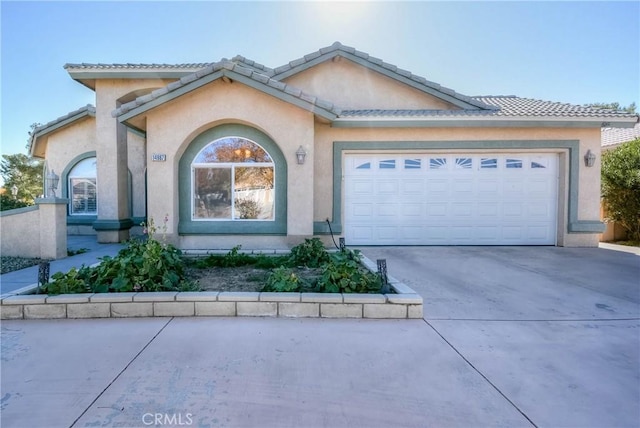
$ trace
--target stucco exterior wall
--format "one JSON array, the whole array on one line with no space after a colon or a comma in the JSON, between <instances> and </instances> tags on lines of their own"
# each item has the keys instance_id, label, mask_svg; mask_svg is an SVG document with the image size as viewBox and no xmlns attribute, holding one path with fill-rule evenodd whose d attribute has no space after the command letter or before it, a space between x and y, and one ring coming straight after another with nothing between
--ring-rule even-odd
<instances>
[{"instance_id":1,"label":"stucco exterior wall","mask_svg":"<svg viewBox=\"0 0 640 428\"><path fill-rule=\"evenodd\" d=\"M58 130L49 135L46 150L46 158L49 168L53 170L64 179L61 175L63 171L71 166L71 164L78 156L88 152L92 152L96 150L95 118L89 117L75 123L71 126ZM61 196L60 192L64 185L60 183L58 189L57 195ZM61 195L66 197L69 195Z\"/></svg>"},{"instance_id":2,"label":"stucco exterior wall","mask_svg":"<svg viewBox=\"0 0 640 428\"><path fill-rule=\"evenodd\" d=\"M395 80L343 58L337 60L324 62L283 80L284 82L325 100L329 100L336 105L344 109L457 109L453 105L417 90Z\"/></svg>"},{"instance_id":3,"label":"stucco exterior wall","mask_svg":"<svg viewBox=\"0 0 640 428\"><path fill-rule=\"evenodd\" d=\"M176 237L179 215L178 191L180 158L193 139L204 131L221 124L238 123L258 129L268 135L278 146L286 159L288 188L287 195L287 236L310 236L313 232L313 198L314 118L311 113L236 82L215 81L197 91L182 96L149 112L147 122L148 215L158 221L169 215L168 234L184 248L216 248L220 236ZM303 165L297 165L295 153L301 144L307 152L307 162ZM151 162L149 158L153 153L166 154L167 162Z\"/></svg>"},{"instance_id":4,"label":"stucco exterior wall","mask_svg":"<svg viewBox=\"0 0 640 428\"><path fill-rule=\"evenodd\" d=\"M49 259L59 259L67 256L67 240L66 207L69 199L57 198L36 198L36 206L4 211L0 213L0 229L2 233L2 239L0 239L0 250L3 256L10 256Z\"/></svg>"},{"instance_id":5,"label":"stucco exterior wall","mask_svg":"<svg viewBox=\"0 0 640 428\"><path fill-rule=\"evenodd\" d=\"M18 209L3 212L0 216L0 228L2 235L2 239L0 239L0 250L3 256L25 257L40 258L40 213L37 206Z\"/></svg>"},{"instance_id":6,"label":"stucco exterior wall","mask_svg":"<svg viewBox=\"0 0 640 428\"><path fill-rule=\"evenodd\" d=\"M338 141L418 141L433 142L460 141L488 141L492 140L505 141L528 140L580 140L578 184L578 220L598 221L599 217L600 203L600 133L599 129L507 128L434 128L412 129L393 128L357 129L332 128L322 124L316 124L316 144L314 162L315 185L314 190L314 221L321 222L328 218L335 221L344 219L333 219L333 142ZM567 233L567 214L569 173L567 149L537 149L532 151L559 153L561 162L560 169L558 214L558 244L568 246L597 246L598 234L588 233ZM596 167L588 168L584 167L583 156L589 148L597 157ZM496 150L483 150L487 152L496 152ZM441 153L448 150L436 150ZM515 150L502 150L507 152Z\"/></svg>"},{"instance_id":7,"label":"stucco exterior wall","mask_svg":"<svg viewBox=\"0 0 640 428\"><path fill-rule=\"evenodd\" d=\"M146 214L146 185L145 180L146 158L146 142L144 137L136 133L129 131L127 135L127 148L128 168L131 174L131 197L132 217L137 219L144 218Z\"/></svg>"},{"instance_id":8,"label":"stucco exterior wall","mask_svg":"<svg viewBox=\"0 0 640 428\"><path fill-rule=\"evenodd\" d=\"M111 116L111 112L118 107L120 100L129 100L133 95L165 86L171 80L157 79L97 79L95 88L96 96L96 140L98 183L98 191L100 202L98 208L98 221L108 225L110 230L98 231L98 242L119 242L129 237L128 229L118 230L113 228L113 224L131 217L128 195L128 157L127 132L124 126L118 123L116 119Z\"/></svg>"}]
</instances>

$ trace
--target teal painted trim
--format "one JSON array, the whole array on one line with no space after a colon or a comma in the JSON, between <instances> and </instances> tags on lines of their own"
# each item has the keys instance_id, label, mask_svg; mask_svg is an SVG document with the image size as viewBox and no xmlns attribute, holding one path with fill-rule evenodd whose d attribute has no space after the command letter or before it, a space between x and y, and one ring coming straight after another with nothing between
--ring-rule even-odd
<instances>
[{"instance_id":1,"label":"teal painted trim","mask_svg":"<svg viewBox=\"0 0 640 428\"><path fill-rule=\"evenodd\" d=\"M524 120L521 118L510 118L506 117L498 118L483 118L481 119L469 117L452 119L439 118L395 120L391 119L367 120L361 120L339 119L332 122L330 127L337 128L432 128L436 127L467 128L493 128L497 127L508 128L528 128L532 127L539 128L601 128L604 123L600 120L586 120L578 118L573 119L569 118L558 120L546 120L539 118L533 118L530 120ZM610 126L619 124L626 126L629 122L621 121L607 122Z\"/></svg>"},{"instance_id":2,"label":"teal painted trim","mask_svg":"<svg viewBox=\"0 0 640 428\"><path fill-rule=\"evenodd\" d=\"M145 217L133 217L132 220L134 226L141 226L142 223L147 223L147 218Z\"/></svg>"},{"instance_id":3,"label":"teal painted trim","mask_svg":"<svg viewBox=\"0 0 640 428\"><path fill-rule=\"evenodd\" d=\"M331 230L332 232L337 235L342 233L342 225L339 223L331 223L331 228L330 230L326 222L313 222L313 231L314 235L322 235L331 234Z\"/></svg>"},{"instance_id":4,"label":"teal painted trim","mask_svg":"<svg viewBox=\"0 0 640 428\"><path fill-rule=\"evenodd\" d=\"M341 51L334 51L319 56L309 61L303 63L284 72L274 75L273 79L282 80L313 67L318 64L339 56L343 57L351 61L367 68L375 71L385 76L410 86L423 92L431 95L455 105L461 108L479 110L478 106L451 95L415 81L391 70L378 65L368 60L347 52Z\"/></svg>"},{"instance_id":5,"label":"teal painted trim","mask_svg":"<svg viewBox=\"0 0 640 428\"><path fill-rule=\"evenodd\" d=\"M341 225L342 217L342 163L344 151L357 150L394 151L411 150L448 150L459 149L468 150L487 149L491 150L512 149L520 150L535 149L567 149L569 174L568 184L568 203L567 212L568 222L567 233L576 233L584 229L583 233L601 233L589 231L597 227L588 225L600 222L595 222L578 220L579 204L579 170L581 166L581 160L579 152L580 144L578 140L514 140L496 141L410 141L390 142L386 141L334 142L333 149L333 214L332 224Z\"/></svg>"},{"instance_id":6,"label":"teal painted trim","mask_svg":"<svg viewBox=\"0 0 640 428\"><path fill-rule=\"evenodd\" d=\"M134 225L132 219L120 219L116 220L97 220L93 222L93 226L94 230L99 231L111 231L128 230Z\"/></svg>"},{"instance_id":7,"label":"teal painted trim","mask_svg":"<svg viewBox=\"0 0 640 428\"><path fill-rule=\"evenodd\" d=\"M181 235L286 235L286 232L281 232L281 227L273 222L261 222L257 221L244 223L236 221L204 222L186 222L180 221L177 232Z\"/></svg>"},{"instance_id":8,"label":"teal painted trim","mask_svg":"<svg viewBox=\"0 0 640 428\"><path fill-rule=\"evenodd\" d=\"M603 222L597 221L577 221L573 222L570 222L568 226L568 233L602 233L606 230L606 226Z\"/></svg>"},{"instance_id":9,"label":"teal painted trim","mask_svg":"<svg viewBox=\"0 0 640 428\"><path fill-rule=\"evenodd\" d=\"M17 208L9 210L0 211L0 217L6 217L20 214L33 211L36 211L40 208L36 205L32 205L32 206Z\"/></svg>"},{"instance_id":10,"label":"teal painted trim","mask_svg":"<svg viewBox=\"0 0 640 428\"><path fill-rule=\"evenodd\" d=\"M64 205L69 204L70 200L66 198L60 197L47 197L45 198L36 198L35 201L36 205L46 204L49 205Z\"/></svg>"},{"instance_id":11,"label":"teal painted trim","mask_svg":"<svg viewBox=\"0 0 640 428\"><path fill-rule=\"evenodd\" d=\"M61 195L66 198L70 197L69 193L68 184L68 176L71 170L80 162L88 158L97 157L96 151L90 151L78 155L71 160L67 165L60 175L61 179ZM70 218L71 216L71 208L69 205L67 213ZM99 196L98 198L98 205L99 203Z\"/></svg>"},{"instance_id":12,"label":"teal painted trim","mask_svg":"<svg viewBox=\"0 0 640 428\"><path fill-rule=\"evenodd\" d=\"M67 225L85 225L92 226L97 219L97 216L93 215L80 216L78 215L69 215L71 216L67 216Z\"/></svg>"},{"instance_id":13,"label":"teal painted trim","mask_svg":"<svg viewBox=\"0 0 640 428\"><path fill-rule=\"evenodd\" d=\"M279 147L269 136L254 128L238 124L228 124L215 127L203 132L192 141L182 156L179 162L179 217L178 234L287 234L287 165L285 157ZM247 138L261 145L269 154L274 161L275 175L275 221L195 221L191 219L192 202L191 175L191 163L198 153L207 145L214 140L230 136L235 136Z\"/></svg>"}]
</instances>

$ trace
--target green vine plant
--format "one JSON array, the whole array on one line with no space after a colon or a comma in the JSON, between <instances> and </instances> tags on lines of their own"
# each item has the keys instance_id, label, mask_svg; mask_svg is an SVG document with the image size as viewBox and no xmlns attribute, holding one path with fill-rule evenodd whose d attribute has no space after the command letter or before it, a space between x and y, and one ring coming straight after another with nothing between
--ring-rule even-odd
<instances>
[{"instance_id":1,"label":"green vine plant","mask_svg":"<svg viewBox=\"0 0 640 428\"><path fill-rule=\"evenodd\" d=\"M68 273L58 273L52 276L52 281L43 287L43 292L50 294L89 292L99 293L110 292L184 291L195 291L199 287L194 283L186 280L181 250L166 242L167 223L169 219L167 214L159 233L152 217L147 224L142 223L143 230L146 235L146 239L130 239L122 250L114 257L104 256L97 267L91 268L83 266L79 269L72 268Z\"/></svg>"}]
</instances>

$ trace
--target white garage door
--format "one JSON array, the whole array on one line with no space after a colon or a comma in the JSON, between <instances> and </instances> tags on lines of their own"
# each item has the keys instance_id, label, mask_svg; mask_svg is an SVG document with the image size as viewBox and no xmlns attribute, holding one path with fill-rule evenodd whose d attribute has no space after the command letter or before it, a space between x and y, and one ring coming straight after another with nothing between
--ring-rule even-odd
<instances>
[{"instance_id":1,"label":"white garage door","mask_svg":"<svg viewBox=\"0 0 640 428\"><path fill-rule=\"evenodd\" d=\"M556 154L377 154L373 155L351 154L345 156L345 243L352 245L554 245L556 241L556 230L558 175L558 158Z\"/></svg>"}]
</instances>

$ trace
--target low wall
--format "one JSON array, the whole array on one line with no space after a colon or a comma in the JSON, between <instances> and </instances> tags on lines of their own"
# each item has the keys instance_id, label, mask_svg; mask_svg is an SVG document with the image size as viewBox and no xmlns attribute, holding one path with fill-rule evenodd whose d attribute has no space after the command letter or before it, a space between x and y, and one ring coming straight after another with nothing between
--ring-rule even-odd
<instances>
[{"instance_id":1,"label":"low wall","mask_svg":"<svg viewBox=\"0 0 640 428\"><path fill-rule=\"evenodd\" d=\"M416 294L352 294L330 293L274 293L240 292L148 292L146 293L111 293L50 295L17 295L3 298L0 307L1 320L18 319L98 318L157 317L190 317L194 316L223 317L250 316L267 317L378 318L394 319L423 318L423 304L422 297Z\"/></svg>"},{"instance_id":2,"label":"low wall","mask_svg":"<svg viewBox=\"0 0 640 428\"><path fill-rule=\"evenodd\" d=\"M2 235L0 242L0 252L5 256L40 258L40 214L38 205L29 207L21 208L0 212L0 228Z\"/></svg>"},{"instance_id":3,"label":"low wall","mask_svg":"<svg viewBox=\"0 0 640 428\"><path fill-rule=\"evenodd\" d=\"M0 320L20 319L95 318L160 317L190 317L194 316L221 317L251 316L256 317L365 318L418 319L423 318L423 298L412 289L394 278L389 276L389 284L395 293L383 294L317 293L245 292L165 292L97 293L55 295L33 294L37 288L37 284L3 295L0 301ZM370 270L375 270L375 263L363 256L363 264Z\"/></svg>"},{"instance_id":4,"label":"low wall","mask_svg":"<svg viewBox=\"0 0 640 428\"><path fill-rule=\"evenodd\" d=\"M55 198L36 199L36 206L4 211L0 212L0 228L2 235L0 250L3 256L8 256L47 259L59 259L67 256L67 234L66 215L67 199Z\"/></svg>"}]
</instances>

